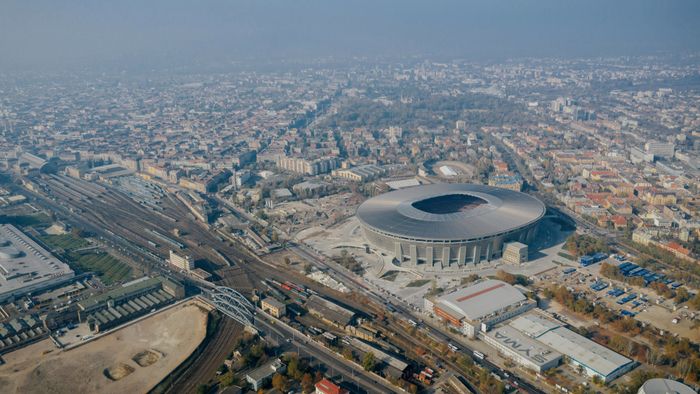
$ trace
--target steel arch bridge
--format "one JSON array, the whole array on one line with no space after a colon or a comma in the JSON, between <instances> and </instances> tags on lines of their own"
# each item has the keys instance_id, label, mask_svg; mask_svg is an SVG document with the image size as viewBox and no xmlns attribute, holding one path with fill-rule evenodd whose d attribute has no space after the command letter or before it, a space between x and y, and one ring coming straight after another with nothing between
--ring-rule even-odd
<instances>
[{"instance_id":1,"label":"steel arch bridge","mask_svg":"<svg viewBox=\"0 0 700 394\"><path fill-rule=\"evenodd\" d=\"M214 305L220 312L244 325L253 327L254 323L255 306L241 294L235 290L228 287L220 286L216 286L210 293L210 298Z\"/></svg>"}]
</instances>

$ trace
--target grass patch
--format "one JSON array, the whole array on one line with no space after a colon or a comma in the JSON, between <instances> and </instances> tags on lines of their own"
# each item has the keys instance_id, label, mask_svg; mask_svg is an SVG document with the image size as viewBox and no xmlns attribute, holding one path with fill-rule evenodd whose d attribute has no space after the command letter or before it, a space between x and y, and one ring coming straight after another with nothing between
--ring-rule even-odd
<instances>
[{"instance_id":1,"label":"grass patch","mask_svg":"<svg viewBox=\"0 0 700 394\"><path fill-rule=\"evenodd\" d=\"M46 244L52 248L57 249L62 249L68 252L78 249L86 247L90 245L88 241L75 235L71 234L60 234L58 235L49 235L41 236L41 240Z\"/></svg>"},{"instance_id":2,"label":"grass patch","mask_svg":"<svg viewBox=\"0 0 700 394\"><path fill-rule=\"evenodd\" d=\"M132 268L105 252L90 252L86 253L70 253L68 256L73 263L79 270L84 272L89 271L95 272L100 278L104 284L108 286L116 282L123 281L131 278Z\"/></svg>"},{"instance_id":3,"label":"grass patch","mask_svg":"<svg viewBox=\"0 0 700 394\"><path fill-rule=\"evenodd\" d=\"M382 279L393 282L397 277L397 276L399 273L399 271L395 270L391 270L389 271L388 271L381 276L381 280Z\"/></svg>"},{"instance_id":4,"label":"grass patch","mask_svg":"<svg viewBox=\"0 0 700 394\"><path fill-rule=\"evenodd\" d=\"M108 286L116 282L127 280L132 277L132 268L124 263L105 252L92 250L83 252L75 252L76 250L90 246L90 242L73 234L62 234L58 235L46 235L41 237L41 240L50 247L56 249L61 249L64 251L63 256L77 272L95 272L102 282Z\"/></svg>"},{"instance_id":5,"label":"grass patch","mask_svg":"<svg viewBox=\"0 0 700 394\"><path fill-rule=\"evenodd\" d=\"M560 252L556 254L559 256L565 258L571 261L576 261L574 256L571 255L564 252Z\"/></svg>"},{"instance_id":6,"label":"grass patch","mask_svg":"<svg viewBox=\"0 0 700 394\"><path fill-rule=\"evenodd\" d=\"M420 280L415 280L407 284L407 287L420 287L425 285L426 284L431 282L431 280L427 279L418 279Z\"/></svg>"},{"instance_id":7,"label":"grass patch","mask_svg":"<svg viewBox=\"0 0 700 394\"><path fill-rule=\"evenodd\" d=\"M5 224L9 224L20 227L24 227L42 225L48 225L52 222L51 218L47 215L43 213L37 213L39 214L25 215L0 215L0 223Z\"/></svg>"}]
</instances>

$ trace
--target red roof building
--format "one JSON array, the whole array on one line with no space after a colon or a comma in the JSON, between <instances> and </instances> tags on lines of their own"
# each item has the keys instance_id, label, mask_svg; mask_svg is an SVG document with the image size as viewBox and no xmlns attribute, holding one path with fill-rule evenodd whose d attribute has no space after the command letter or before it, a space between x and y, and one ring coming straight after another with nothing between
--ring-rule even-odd
<instances>
[{"instance_id":1,"label":"red roof building","mask_svg":"<svg viewBox=\"0 0 700 394\"><path fill-rule=\"evenodd\" d=\"M331 381L325 378L324 378L315 384L315 394L349 394L348 390L342 388Z\"/></svg>"}]
</instances>

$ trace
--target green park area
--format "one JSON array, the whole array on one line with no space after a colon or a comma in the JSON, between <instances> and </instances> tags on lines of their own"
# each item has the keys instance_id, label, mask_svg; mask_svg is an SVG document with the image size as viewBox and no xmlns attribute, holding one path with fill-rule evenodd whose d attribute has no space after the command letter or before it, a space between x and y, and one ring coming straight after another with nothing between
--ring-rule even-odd
<instances>
[{"instance_id":1,"label":"green park area","mask_svg":"<svg viewBox=\"0 0 700 394\"><path fill-rule=\"evenodd\" d=\"M77 270L81 272L95 272L106 286L113 284L113 283L130 279L132 275L132 269L126 264L122 262L105 252L97 249L93 249L81 251L80 249L86 248L90 246L90 242L85 239L73 234L63 234L59 235L46 235L41 237L42 241L51 248L63 250L62 256Z\"/></svg>"}]
</instances>

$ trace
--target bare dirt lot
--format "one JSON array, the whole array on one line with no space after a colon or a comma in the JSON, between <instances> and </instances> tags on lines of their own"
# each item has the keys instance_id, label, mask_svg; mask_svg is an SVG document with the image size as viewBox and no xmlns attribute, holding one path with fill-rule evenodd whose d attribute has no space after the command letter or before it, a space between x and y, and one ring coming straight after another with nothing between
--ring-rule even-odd
<instances>
[{"instance_id":1,"label":"bare dirt lot","mask_svg":"<svg viewBox=\"0 0 700 394\"><path fill-rule=\"evenodd\" d=\"M207 313L195 300L174 307L81 346L67 351L57 350L50 340L44 340L3 356L6 363L0 366L0 392L9 393L143 393L152 388L187 358L206 336Z\"/></svg>"},{"instance_id":2,"label":"bare dirt lot","mask_svg":"<svg viewBox=\"0 0 700 394\"><path fill-rule=\"evenodd\" d=\"M686 310L680 310L676 312L673 312L661 307L653 305L644 312L639 313L637 316L638 320L651 323L655 326L666 331L677 334L690 340L696 343L700 341L700 331L694 326L693 321L685 317L690 313ZM672 323L673 317L680 317L680 321L676 324Z\"/></svg>"}]
</instances>

